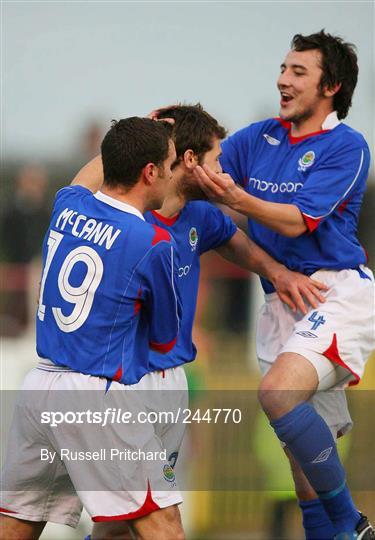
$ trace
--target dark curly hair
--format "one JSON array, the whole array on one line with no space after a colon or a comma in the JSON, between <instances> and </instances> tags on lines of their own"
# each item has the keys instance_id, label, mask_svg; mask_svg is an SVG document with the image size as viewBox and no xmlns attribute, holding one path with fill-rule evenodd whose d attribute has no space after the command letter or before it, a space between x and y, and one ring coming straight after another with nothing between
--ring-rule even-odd
<instances>
[{"instance_id":1,"label":"dark curly hair","mask_svg":"<svg viewBox=\"0 0 375 540\"><path fill-rule=\"evenodd\" d=\"M173 118L175 122L173 128L174 140L176 148L177 158L181 159L186 150L191 149L197 155L199 159L203 158L204 154L212 149L215 138L224 139L227 133L225 128L219 124L217 120L207 113L203 108L200 103L193 105L184 105L180 104L161 109L157 118Z\"/></svg>"},{"instance_id":2,"label":"dark curly hair","mask_svg":"<svg viewBox=\"0 0 375 540\"><path fill-rule=\"evenodd\" d=\"M340 84L340 88L333 98L333 105L338 114L339 119L345 118L352 103L352 97L357 83L358 75L358 67L356 49L354 45L346 42L340 37L327 34L324 29L317 33L306 36L297 33L293 38L291 44L291 49L298 52L317 49L321 52L322 58L322 66L323 74L320 83L320 88L322 91L325 87L332 89L335 85Z\"/></svg>"}]
</instances>

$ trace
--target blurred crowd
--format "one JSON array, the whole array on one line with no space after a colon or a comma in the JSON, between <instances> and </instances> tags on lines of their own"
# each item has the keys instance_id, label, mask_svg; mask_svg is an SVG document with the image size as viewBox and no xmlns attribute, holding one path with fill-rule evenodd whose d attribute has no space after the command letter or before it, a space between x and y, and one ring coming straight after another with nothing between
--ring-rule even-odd
<instances>
[{"instance_id":1,"label":"blurred crowd","mask_svg":"<svg viewBox=\"0 0 375 540\"><path fill-rule=\"evenodd\" d=\"M59 188L69 183L80 167L100 152L101 141L106 129L98 120L92 120L84 128L77 141L75 155L68 156L61 162L31 163L5 162L3 169L4 175L1 189L0 240L0 336L19 336L28 331L33 324L41 269L41 250L43 238L49 221L54 195ZM238 298L251 298L251 283L244 275L232 274L227 267L218 266L218 270L210 279L219 286L221 309L217 320L218 313L208 313L208 327L221 327L229 332L245 333L249 323L249 310L246 302L242 302L239 307ZM370 178L360 221L360 238L369 255L369 264L374 270L375 250L375 215L373 211L375 204L375 178ZM242 228L246 228L246 219L237 223Z\"/></svg>"},{"instance_id":2,"label":"blurred crowd","mask_svg":"<svg viewBox=\"0 0 375 540\"><path fill-rule=\"evenodd\" d=\"M28 334L31 342L33 332L41 269L41 251L43 238L49 222L54 196L57 190L69 183L81 166L99 153L101 140L106 128L96 121L88 124L81 135L74 154L59 162L32 163L6 162L3 167L3 182L1 188L0 239L0 337L21 338ZM189 387L199 390L206 384L210 389L210 377L214 388L227 387L230 372L232 387L240 388L245 379L251 388L257 381L257 374L248 372L249 380L243 373L244 364L249 365L249 344L252 339L250 328L252 322L250 305L255 292L254 280L249 279L247 273L235 269L211 253L203 258L201 283L194 339L199 343L200 359L188 368ZM250 493L242 498L243 515L238 515L239 528L245 530L261 528L271 536L288 528L289 534L292 526L297 538L300 526L293 496L285 487L278 490L263 491L264 487L258 492ZM212 492L208 501L199 492L195 506L195 522L203 521L200 528L214 531L219 512L223 520L228 512L228 530L233 528L233 510L237 505L237 494L229 488L222 492ZM359 236L369 255L369 265L374 270L375 262L375 178L371 177L361 216ZM246 463L241 471L241 478L246 480L244 470L253 478L257 467L262 465L263 451L252 450L259 457L252 469L248 464L249 438L245 432L242 440L236 440L228 450L228 462L222 470L228 470L234 464L246 458ZM285 483L285 478L289 478L289 469L279 455L280 450L277 443L270 441L267 446L275 457L266 463L274 463L274 467L266 473L272 480L273 486L277 478ZM255 446L260 440L263 446L267 435L263 415L259 415L254 436ZM359 404L356 408L357 415L366 414L368 410ZM246 229L246 220L239 220L237 225ZM361 444L366 440L368 433L358 438ZM212 478L218 477L218 468L212 471ZM225 455L223 440L217 441ZM222 437L221 431L217 430L216 437ZM258 512L254 512L254 507L259 504ZM367 499L363 499L363 505L369 504ZM208 449L209 456L213 449ZM295 525L291 526L292 517Z\"/></svg>"}]
</instances>

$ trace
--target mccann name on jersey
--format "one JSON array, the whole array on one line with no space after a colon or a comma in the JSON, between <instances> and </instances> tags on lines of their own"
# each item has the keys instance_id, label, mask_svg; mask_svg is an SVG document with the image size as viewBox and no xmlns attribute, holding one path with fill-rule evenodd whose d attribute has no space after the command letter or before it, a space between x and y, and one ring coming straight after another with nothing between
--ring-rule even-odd
<instances>
[{"instance_id":1,"label":"mccann name on jersey","mask_svg":"<svg viewBox=\"0 0 375 540\"><path fill-rule=\"evenodd\" d=\"M59 215L54 226L62 231L68 228L73 236L92 242L101 246L103 245L108 251L110 249L121 232L121 229L116 229L107 223L91 218L72 209L65 208Z\"/></svg>"},{"instance_id":2,"label":"mccann name on jersey","mask_svg":"<svg viewBox=\"0 0 375 540\"><path fill-rule=\"evenodd\" d=\"M160 357L171 350L176 342L181 318L181 304L178 287L178 265L173 238L163 229L147 223L139 210L101 192L95 194L80 185L64 188L57 193L50 223L43 245L43 268L37 318L37 351L39 356L49 360L54 364L71 370L128 384L135 384L148 372L163 368L163 363L150 365L150 350L158 351Z\"/></svg>"}]
</instances>

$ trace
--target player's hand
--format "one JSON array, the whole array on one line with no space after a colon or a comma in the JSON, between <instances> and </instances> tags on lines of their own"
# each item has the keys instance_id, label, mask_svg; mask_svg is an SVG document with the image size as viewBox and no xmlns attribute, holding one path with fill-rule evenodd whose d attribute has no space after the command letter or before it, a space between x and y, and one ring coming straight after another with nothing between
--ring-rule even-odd
<instances>
[{"instance_id":1,"label":"player's hand","mask_svg":"<svg viewBox=\"0 0 375 540\"><path fill-rule=\"evenodd\" d=\"M159 118L160 113L164 110L173 107L173 105L169 106L156 109L150 112L147 116L149 119L157 121L164 121L169 123L174 126L175 120L172 118Z\"/></svg>"},{"instance_id":2,"label":"player's hand","mask_svg":"<svg viewBox=\"0 0 375 540\"><path fill-rule=\"evenodd\" d=\"M194 174L201 188L210 199L232 207L236 206L243 192L243 190L237 185L229 174L221 173L216 173L206 165L195 167Z\"/></svg>"},{"instance_id":3,"label":"player's hand","mask_svg":"<svg viewBox=\"0 0 375 540\"><path fill-rule=\"evenodd\" d=\"M278 271L271 280L281 301L290 307L293 312L300 310L305 316L309 310L308 305L315 309L318 308L319 303L324 303L325 299L323 292L327 291L328 287L323 283L316 280L312 279L305 275L297 272L293 272L285 268Z\"/></svg>"}]
</instances>

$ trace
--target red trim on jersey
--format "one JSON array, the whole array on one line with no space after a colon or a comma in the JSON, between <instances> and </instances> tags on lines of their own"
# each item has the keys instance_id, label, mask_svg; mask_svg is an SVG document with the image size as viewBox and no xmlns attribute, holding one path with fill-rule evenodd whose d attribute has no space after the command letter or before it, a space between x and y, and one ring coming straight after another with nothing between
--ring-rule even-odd
<instances>
[{"instance_id":1,"label":"red trim on jersey","mask_svg":"<svg viewBox=\"0 0 375 540\"><path fill-rule=\"evenodd\" d=\"M164 343L164 344L153 342L149 342L149 345L151 349L157 352L163 353L164 354L170 351L175 345L177 340L177 335L173 340L168 343Z\"/></svg>"},{"instance_id":2,"label":"red trim on jersey","mask_svg":"<svg viewBox=\"0 0 375 540\"><path fill-rule=\"evenodd\" d=\"M170 242L171 241L171 237L168 231L167 231L163 228L157 226L157 225L154 224L152 225L155 231L155 234L153 238L152 243L153 246L162 241L166 241Z\"/></svg>"},{"instance_id":3,"label":"red trim on jersey","mask_svg":"<svg viewBox=\"0 0 375 540\"><path fill-rule=\"evenodd\" d=\"M18 514L18 512L13 511L0 507L0 512L5 513L14 514Z\"/></svg>"},{"instance_id":4,"label":"red trim on jersey","mask_svg":"<svg viewBox=\"0 0 375 540\"><path fill-rule=\"evenodd\" d=\"M326 133L330 131L332 130L321 130L307 134L302 136L296 137L291 134L291 126L292 126L291 122L288 122L284 120L279 117L274 118L281 123L281 125L288 130L288 134L289 142L292 144L296 144L308 138Z\"/></svg>"},{"instance_id":5,"label":"red trim on jersey","mask_svg":"<svg viewBox=\"0 0 375 540\"><path fill-rule=\"evenodd\" d=\"M302 215L303 217L309 232L311 233L315 231L321 221L322 218L314 218L310 216L308 216L302 212Z\"/></svg>"},{"instance_id":6,"label":"red trim on jersey","mask_svg":"<svg viewBox=\"0 0 375 540\"><path fill-rule=\"evenodd\" d=\"M369 255L367 249L361 244L360 244L362 249L363 249L364 252L366 257L366 264L368 264L369 260Z\"/></svg>"},{"instance_id":7,"label":"red trim on jersey","mask_svg":"<svg viewBox=\"0 0 375 540\"><path fill-rule=\"evenodd\" d=\"M242 186L245 190L248 189L249 185L249 179L248 177L244 177L241 184Z\"/></svg>"},{"instance_id":8,"label":"red trim on jersey","mask_svg":"<svg viewBox=\"0 0 375 540\"><path fill-rule=\"evenodd\" d=\"M290 132L289 133L288 135L290 143L292 144L296 144L308 138L326 133L330 131L331 130L319 130L319 131L311 133L298 137L296 137L292 136Z\"/></svg>"},{"instance_id":9,"label":"red trim on jersey","mask_svg":"<svg viewBox=\"0 0 375 540\"><path fill-rule=\"evenodd\" d=\"M168 226L171 226L176 222L180 215L180 213L178 213L174 216L169 218L162 215L158 212L154 210L152 210L151 213L160 221Z\"/></svg>"},{"instance_id":10,"label":"red trim on jersey","mask_svg":"<svg viewBox=\"0 0 375 540\"><path fill-rule=\"evenodd\" d=\"M105 522L126 520L130 520L139 518L147 515L155 511L160 509L159 505L153 500L150 485L148 481L148 488L145 500L142 506L138 510L126 514L111 516L96 516L92 517L92 522Z\"/></svg>"},{"instance_id":11,"label":"red trim on jersey","mask_svg":"<svg viewBox=\"0 0 375 540\"><path fill-rule=\"evenodd\" d=\"M343 213L347 206L350 201L350 199L347 199L342 202L338 208L338 212L341 214Z\"/></svg>"},{"instance_id":12,"label":"red trim on jersey","mask_svg":"<svg viewBox=\"0 0 375 540\"><path fill-rule=\"evenodd\" d=\"M291 129L291 122L286 121L279 117L275 117L275 120L279 121L280 124L285 128L289 130Z\"/></svg>"},{"instance_id":13,"label":"red trim on jersey","mask_svg":"<svg viewBox=\"0 0 375 540\"><path fill-rule=\"evenodd\" d=\"M137 315L141 309L142 307L142 301L141 297L142 293L142 291L141 287L138 291L138 295L136 301L135 299L134 308L134 314Z\"/></svg>"},{"instance_id":14,"label":"red trim on jersey","mask_svg":"<svg viewBox=\"0 0 375 540\"><path fill-rule=\"evenodd\" d=\"M122 366L120 366L113 377L112 380L116 381L120 381L120 380L122 376Z\"/></svg>"},{"instance_id":15,"label":"red trim on jersey","mask_svg":"<svg viewBox=\"0 0 375 540\"><path fill-rule=\"evenodd\" d=\"M336 332L335 334L334 332L333 337L331 344L326 351L323 352L323 355L330 360L338 364L342 367L349 371L355 378L355 380L350 382L349 385L350 386L358 384L360 382L360 378L341 358L338 349Z\"/></svg>"}]
</instances>

